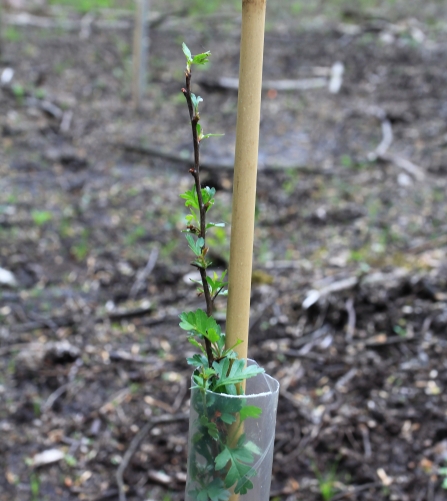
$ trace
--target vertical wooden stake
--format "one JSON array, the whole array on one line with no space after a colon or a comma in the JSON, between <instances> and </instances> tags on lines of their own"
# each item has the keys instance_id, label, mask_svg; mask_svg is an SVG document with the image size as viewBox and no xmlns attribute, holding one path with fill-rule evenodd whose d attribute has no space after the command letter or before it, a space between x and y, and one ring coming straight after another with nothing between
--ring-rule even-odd
<instances>
[{"instance_id":1,"label":"vertical wooden stake","mask_svg":"<svg viewBox=\"0 0 447 501\"><path fill-rule=\"evenodd\" d=\"M244 342L235 348L240 358L247 358L251 286L255 207L261 98L263 53L266 0L242 0L242 24L238 102L232 212L229 278L229 290L226 331L226 345L231 348L239 338ZM232 496L231 500L238 498Z\"/></svg>"},{"instance_id":2,"label":"vertical wooden stake","mask_svg":"<svg viewBox=\"0 0 447 501\"><path fill-rule=\"evenodd\" d=\"M148 24L149 0L136 0L135 25L134 29L133 52L133 63L132 92L133 102L136 109L139 110L141 107L142 98L147 84L147 66L149 42Z\"/></svg>"}]
</instances>

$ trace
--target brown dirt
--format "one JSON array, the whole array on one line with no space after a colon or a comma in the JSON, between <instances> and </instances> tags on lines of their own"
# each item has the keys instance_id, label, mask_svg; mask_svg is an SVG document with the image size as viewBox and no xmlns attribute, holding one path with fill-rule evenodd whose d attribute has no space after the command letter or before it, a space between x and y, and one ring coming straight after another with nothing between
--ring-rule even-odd
<instances>
[{"instance_id":1,"label":"brown dirt","mask_svg":"<svg viewBox=\"0 0 447 501\"><path fill-rule=\"evenodd\" d=\"M274 500L322 500L322 485L333 485L333 499L435 501L447 499L438 469L447 463L447 256L447 31L404 16L398 19L367 18L350 25L328 21L298 26L284 20L269 27L266 37L264 77L268 80L310 78L323 74L338 60L346 66L341 93L331 96L326 88L288 92L264 91L262 108L260 164L279 167L259 171L250 355L281 381L272 489ZM63 30L20 29L18 39L6 42L1 68L14 68L13 86L1 87L0 226L0 267L15 273L17 288L0 288L0 501L117 500L116 470L132 438L151 416L188 411L187 342L177 325L178 312L202 305L185 276L192 271L181 235L183 208L177 193L191 184L188 167L122 150L120 143L154 147L180 155L190 153L187 114L181 93L183 58L179 45L184 39L194 52L212 49L212 67L196 74L204 101L202 114L205 131L226 133L203 147L205 161L232 160L237 94L213 88L216 77L237 75L239 38L237 16L196 20L171 18L151 32L150 84L141 114L134 113L130 101L131 30L94 29L87 40ZM183 500L186 465L187 422L154 428L138 450L125 474L129 500ZM215 219L230 221L231 170L207 169L204 175L218 190ZM367 160L382 139L380 112L393 127L390 158ZM66 457L51 465L32 467L35 454L52 449L62 450ZM71 120L69 130L61 131L61 119L41 110L44 99L56 105ZM215 261L226 266L229 247L224 235L214 237ZM134 284L154 249L159 250L155 268L136 290ZM419 177L402 168L396 158L411 161L424 176ZM321 295L306 309L302 302L317 289Z\"/></svg>"}]
</instances>

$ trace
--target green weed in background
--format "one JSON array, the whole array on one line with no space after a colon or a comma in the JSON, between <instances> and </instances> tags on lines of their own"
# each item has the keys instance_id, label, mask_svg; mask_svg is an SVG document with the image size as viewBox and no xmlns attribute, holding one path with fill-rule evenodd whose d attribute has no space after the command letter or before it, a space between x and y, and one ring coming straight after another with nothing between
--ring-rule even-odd
<instances>
[{"instance_id":1,"label":"green weed in background","mask_svg":"<svg viewBox=\"0 0 447 501\"><path fill-rule=\"evenodd\" d=\"M8 26L4 29L3 36L6 41L12 42L16 42L21 41L23 37L19 30L16 27L12 26Z\"/></svg>"},{"instance_id":2,"label":"green weed in background","mask_svg":"<svg viewBox=\"0 0 447 501\"><path fill-rule=\"evenodd\" d=\"M313 18L317 15L336 20L342 20L346 22L357 22L365 15L373 15L385 11L390 18L398 17L402 12L419 17L420 13L420 7L416 1L413 5L408 5L408 0L317 0L313 1L303 0L282 0L278 2L267 2L267 22L266 27L267 31L274 27L276 19L285 18L294 18L301 21L306 18ZM237 13L241 11L241 0L151 0L150 5L152 11L160 12L177 11L186 8L189 15L208 15L223 10ZM135 0L48 0L51 5L65 6L82 13L108 8L134 10ZM426 21L436 24L438 18L443 18L430 13ZM437 3L441 7L441 0Z\"/></svg>"},{"instance_id":3,"label":"green weed in background","mask_svg":"<svg viewBox=\"0 0 447 501\"><path fill-rule=\"evenodd\" d=\"M26 91L24 87L20 84L13 84L11 89L16 100L18 105L23 105L26 93Z\"/></svg>"},{"instance_id":4,"label":"green weed in background","mask_svg":"<svg viewBox=\"0 0 447 501\"><path fill-rule=\"evenodd\" d=\"M32 210L31 212L31 216L33 220L34 223L39 227L44 225L48 222L52 220L52 213L48 211L36 210Z\"/></svg>"},{"instance_id":5,"label":"green weed in background","mask_svg":"<svg viewBox=\"0 0 447 501\"><path fill-rule=\"evenodd\" d=\"M31 497L32 501L40 501L40 479L37 473L32 473L30 477L30 483Z\"/></svg>"},{"instance_id":6,"label":"green weed in background","mask_svg":"<svg viewBox=\"0 0 447 501\"><path fill-rule=\"evenodd\" d=\"M65 6L70 7L80 12L86 12L103 8L117 8L119 3L115 0L50 0L50 5L61 5Z\"/></svg>"},{"instance_id":7,"label":"green weed in background","mask_svg":"<svg viewBox=\"0 0 447 501\"><path fill-rule=\"evenodd\" d=\"M321 473L317 466L314 465L313 469L318 481L321 496L324 501L330 501L334 496L336 492L335 484L336 480L337 462L333 465L332 465L329 472Z\"/></svg>"},{"instance_id":8,"label":"green weed in background","mask_svg":"<svg viewBox=\"0 0 447 501\"><path fill-rule=\"evenodd\" d=\"M134 245L147 234L146 230L143 226L139 225L132 229L132 230L129 234L125 236L125 244L128 246L132 246Z\"/></svg>"},{"instance_id":9,"label":"green weed in background","mask_svg":"<svg viewBox=\"0 0 447 501\"><path fill-rule=\"evenodd\" d=\"M81 262L86 258L88 254L90 249L89 240L89 232L87 228L83 228L80 235L77 240L75 244L70 248L70 251L77 261Z\"/></svg>"},{"instance_id":10,"label":"green weed in background","mask_svg":"<svg viewBox=\"0 0 447 501\"><path fill-rule=\"evenodd\" d=\"M443 467L439 469L439 474L443 477L442 488L446 490L447 490L447 467Z\"/></svg>"}]
</instances>

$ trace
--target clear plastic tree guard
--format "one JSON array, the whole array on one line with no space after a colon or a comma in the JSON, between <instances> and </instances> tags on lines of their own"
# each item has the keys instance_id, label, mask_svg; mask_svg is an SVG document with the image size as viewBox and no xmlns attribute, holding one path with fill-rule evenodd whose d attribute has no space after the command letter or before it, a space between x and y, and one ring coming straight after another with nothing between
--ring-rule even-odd
<instances>
[{"instance_id":1,"label":"clear plastic tree guard","mask_svg":"<svg viewBox=\"0 0 447 501\"><path fill-rule=\"evenodd\" d=\"M203 390L197 387L192 379L188 458L188 470L185 501L227 501L228 499L244 501L269 501L277 408L279 389L279 382L263 372L246 381L245 395L227 395ZM248 365L258 365L253 361L248 359Z\"/></svg>"}]
</instances>

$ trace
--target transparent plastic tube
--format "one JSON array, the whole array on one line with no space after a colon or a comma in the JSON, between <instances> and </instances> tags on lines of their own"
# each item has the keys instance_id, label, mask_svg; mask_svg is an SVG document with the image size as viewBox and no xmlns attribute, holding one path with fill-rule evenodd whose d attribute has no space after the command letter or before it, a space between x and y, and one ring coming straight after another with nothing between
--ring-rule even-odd
<instances>
[{"instance_id":1,"label":"transparent plastic tube","mask_svg":"<svg viewBox=\"0 0 447 501\"><path fill-rule=\"evenodd\" d=\"M260 374L247 380L245 394L241 396L234 396L205 391L195 388L191 389L191 404L189 430L188 468L185 501L225 501L230 498L242 501L268 501L270 492L276 417L279 389L279 382L266 374ZM253 361L248 359L248 365L258 365Z\"/></svg>"}]
</instances>

